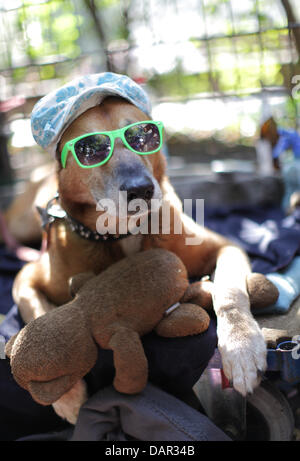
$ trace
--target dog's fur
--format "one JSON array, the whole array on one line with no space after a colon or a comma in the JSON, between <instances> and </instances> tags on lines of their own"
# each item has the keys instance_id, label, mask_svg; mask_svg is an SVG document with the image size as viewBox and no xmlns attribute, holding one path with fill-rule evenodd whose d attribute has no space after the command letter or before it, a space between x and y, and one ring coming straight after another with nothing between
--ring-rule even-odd
<instances>
[{"instance_id":1,"label":"dog's fur","mask_svg":"<svg viewBox=\"0 0 300 461\"><path fill-rule=\"evenodd\" d=\"M48 202L49 198L55 194L57 190L57 182L54 168L52 163L34 169L29 179L23 192L17 195L5 212L3 212L3 216L7 232L8 238L3 234L3 230L0 226L0 242L5 242L8 246L12 246L7 239L12 239L19 244L26 245L36 245L41 239L42 234L39 215L36 209L37 206L44 208Z\"/></svg>"},{"instance_id":2,"label":"dog's fur","mask_svg":"<svg viewBox=\"0 0 300 461\"><path fill-rule=\"evenodd\" d=\"M139 156L130 151L118 139L115 145L115 149L110 161L101 167L86 169L79 168L72 155L68 155L66 169L60 166L60 152L67 141L83 134L95 131L113 130L147 118L139 109L122 99L109 97L103 101L101 105L88 110L74 121L65 131L58 147L57 172L61 205L72 216L95 231L97 218L101 212L96 211L96 203L104 197L117 201L120 187L135 178L141 176L151 178L154 185L154 198L161 197L170 204L175 214L184 223L183 234L175 234L172 224L169 235L134 235L115 242L92 242L81 238L70 230L69 225L61 220L54 223L49 233L49 248L39 261L25 266L17 276L13 290L14 299L25 322L29 321L70 300L68 280L71 276L81 272L91 271L98 273L128 254L154 247L161 247L174 252L182 259L188 270L190 276L200 277L215 271L215 294L213 302L218 324L218 344L222 357L225 375L232 381L235 388L244 395L252 391L259 381L257 370L264 370L266 366L266 346L260 330L249 309L249 300L246 288L246 277L251 271L247 257L242 250L221 236L197 225L182 212L180 203L165 174L165 160L161 153L145 156ZM74 423L80 405L85 399L85 393L80 385L76 391L67 393L54 406L58 413ZM191 237L191 231L193 236L199 236L199 245L186 245L186 237Z\"/></svg>"}]
</instances>

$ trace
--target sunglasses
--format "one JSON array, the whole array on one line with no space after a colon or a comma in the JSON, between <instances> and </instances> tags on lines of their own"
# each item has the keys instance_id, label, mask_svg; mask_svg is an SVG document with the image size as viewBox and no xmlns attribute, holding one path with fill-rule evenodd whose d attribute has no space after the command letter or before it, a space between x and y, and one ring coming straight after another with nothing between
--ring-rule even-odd
<instances>
[{"instance_id":1,"label":"sunglasses","mask_svg":"<svg viewBox=\"0 0 300 461\"><path fill-rule=\"evenodd\" d=\"M61 160L63 168L65 168L67 159L68 152L70 151L74 157L78 165L83 168L90 168L99 166L104 164L109 160L113 153L115 139L120 138L126 147L133 152L142 155L152 154L160 150L163 142L163 126L162 122L152 121L143 121L134 123L117 130L102 132L94 132L83 135L69 141L64 146L61 155Z\"/></svg>"}]
</instances>

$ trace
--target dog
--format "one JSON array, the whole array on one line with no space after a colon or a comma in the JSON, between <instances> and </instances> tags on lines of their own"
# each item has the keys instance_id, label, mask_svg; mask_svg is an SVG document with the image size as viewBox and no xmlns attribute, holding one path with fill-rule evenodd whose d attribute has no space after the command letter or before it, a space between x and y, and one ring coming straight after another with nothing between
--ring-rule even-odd
<instances>
[{"instance_id":1,"label":"dog","mask_svg":"<svg viewBox=\"0 0 300 461\"><path fill-rule=\"evenodd\" d=\"M55 170L51 161L51 163L36 168L32 173L25 187L23 192L17 195L9 206L5 211L0 210L3 220L3 226L0 225L0 242L5 244L9 247L13 248L19 245L37 246L40 242L42 237L42 231L39 216L36 207L45 207L50 197L56 193L57 189L57 184Z\"/></svg>"},{"instance_id":2,"label":"dog","mask_svg":"<svg viewBox=\"0 0 300 461\"><path fill-rule=\"evenodd\" d=\"M138 155L127 148L120 139L116 140L112 157L104 164L95 168L80 168L72 155L68 154L64 168L61 162L61 152L67 142L82 135L94 132L116 130L133 123L150 119L139 108L122 98L108 95L99 106L90 108L77 117L64 131L57 148L56 162L59 198L61 207L73 218L91 230L96 232L96 221L103 212L96 209L97 203L106 198L117 203L119 190L126 191L129 197L140 198L147 202L155 198L169 205L172 217L169 234L128 235L113 240L97 241L81 238L64 219L55 220L48 232L48 248L37 262L26 264L17 276L13 288L13 296L23 320L27 323L70 300L69 279L77 273L91 271L97 274L127 255L151 248L164 248L177 254L186 266L190 277L201 277L214 272L215 291L213 304L217 319L218 347L220 351L225 375L233 384L234 388L244 396L253 391L260 381L260 373L266 369L266 346L260 328L250 312L249 298L246 287L246 277L251 271L247 255L237 246L223 237L197 224L183 213L181 204L165 173L165 159L161 151L148 155ZM80 408L87 398L85 383L81 381L53 405L56 412L74 425ZM199 237L199 245L186 245L186 237ZM175 218L183 224L182 234L175 233L174 226Z\"/></svg>"}]
</instances>

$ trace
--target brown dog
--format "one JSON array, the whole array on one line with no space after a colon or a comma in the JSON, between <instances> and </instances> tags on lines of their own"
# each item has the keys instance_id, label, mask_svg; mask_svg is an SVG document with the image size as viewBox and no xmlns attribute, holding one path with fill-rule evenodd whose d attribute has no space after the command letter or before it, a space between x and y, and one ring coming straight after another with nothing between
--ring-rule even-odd
<instances>
[{"instance_id":1,"label":"brown dog","mask_svg":"<svg viewBox=\"0 0 300 461\"><path fill-rule=\"evenodd\" d=\"M266 346L259 327L251 315L246 285L246 277L251 271L247 257L242 250L224 238L196 224L182 212L180 203L165 174L165 160L160 152L150 155L137 155L126 148L120 139L116 141L113 155L108 162L98 168L84 169L79 167L72 155L68 155L66 168L61 168L60 153L66 142L85 133L114 130L132 123L149 119L137 107L120 98L108 97L99 106L89 109L72 122L63 134L58 147L57 172L61 207L73 217L91 229L96 231L96 222L101 212L96 210L96 203L104 197L117 202L120 189L143 199L160 198L169 203L174 216L183 223L183 232L176 235L172 218L169 234L130 235L117 241L93 242L82 238L72 231L68 223L62 219L54 222L48 236L48 251L41 257L40 261L26 265L18 275L13 288L13 294L25 323L36 318L53 308L70 301L68 282L71 276L81 272L92 271L97 274L126 255L150 248L165 248L177 254L185 264L190 276L201 276L215 272L215 292L213 302L218 321L218 338L225 374L232 381L235 388L244 395L252 391L259 381L257 371L266 368ZM59 414L74 423L80 406L86 398L84 386L81 382L53 405ZM186 237L199 237L199 245L186 245Z\"/></svg>"}]
</instances>

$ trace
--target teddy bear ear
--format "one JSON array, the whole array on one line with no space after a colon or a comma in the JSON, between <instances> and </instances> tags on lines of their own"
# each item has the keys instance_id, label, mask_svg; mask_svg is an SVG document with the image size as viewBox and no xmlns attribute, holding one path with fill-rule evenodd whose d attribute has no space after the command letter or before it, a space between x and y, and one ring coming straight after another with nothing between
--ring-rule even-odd
<instances>
[{"instance_id":1,"label":"teddy bear ear","mask_svg":"<svg viewBox=\"0 0 300 461\"><path fill-rule=\"evenodd\" d=\"M69 279L69 287L71 296L74 297L83 285L89 280L95 276L96 275L92 272L83 272L85 273L81 273L77 274Z\"/></svg>"}]
</instances>

